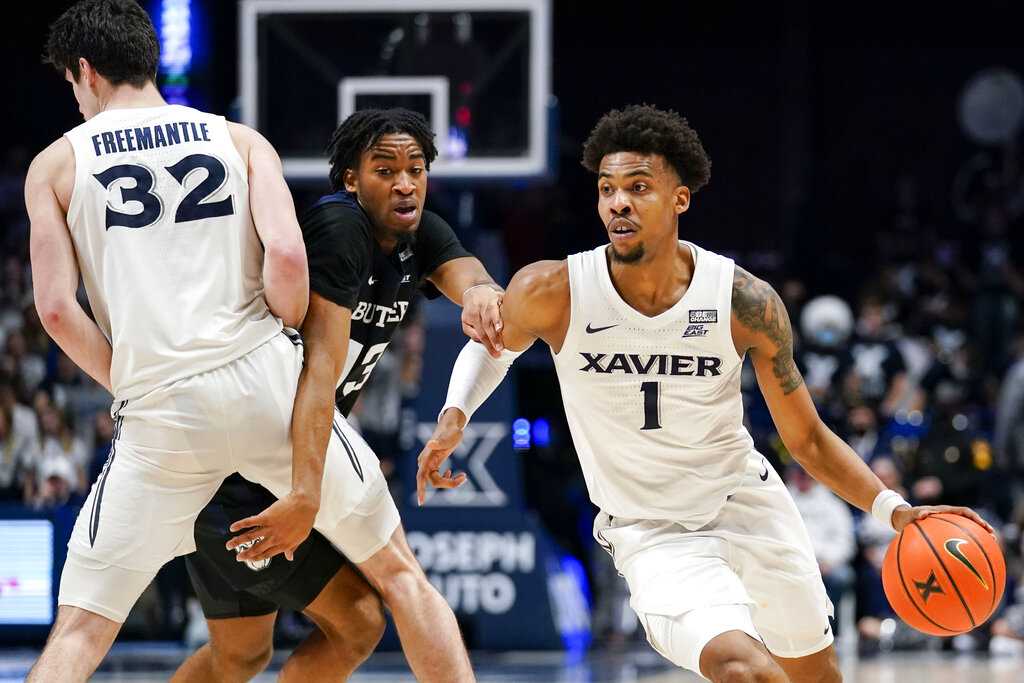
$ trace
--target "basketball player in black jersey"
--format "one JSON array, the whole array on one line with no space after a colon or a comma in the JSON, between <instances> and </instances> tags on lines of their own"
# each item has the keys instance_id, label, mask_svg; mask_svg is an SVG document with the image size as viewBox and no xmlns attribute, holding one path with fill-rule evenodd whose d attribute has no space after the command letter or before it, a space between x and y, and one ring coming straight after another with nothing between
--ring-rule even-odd
<instances>
[{"instance_id":1,"label":"basketball player in black jersey","mask_svg":"<svg viewBox=\"0 0 1024 683\"><path fill-rule=\"evenodd\" d=\"M452 611L427 580L406 543L400 525L381 549L357 566L372 588L318 532L309 533L316 511L323 456L335 409L346 417L418 291L432 297L442 293L463 306L463 330L497 354L501 351L499 305L502 292L479 262L462 247L449 225L439 216L424 209L427 169L437 153L426 120L410 111L395 109L358 111L341 124L330 141L332 193L315 204L301 220L310 269L310 305L302 329L306 355L293 415L293 493L277 502L269 492L237 476L228 479L196 523L197 551L186 560L211 630L211 642L182 665L173 681L247 680L265 667L271 651L273 623L278 606L302 610L321 627L285 663L282 680L336 680L352 672L372 651L384 630L378 593L394 615L405 654L420 681L465 681L474 679ZM353 452L355 475L369 478L369 467ZM465 476L437 475L436 485L457 485Z\"/></svg>"}]
</instances>

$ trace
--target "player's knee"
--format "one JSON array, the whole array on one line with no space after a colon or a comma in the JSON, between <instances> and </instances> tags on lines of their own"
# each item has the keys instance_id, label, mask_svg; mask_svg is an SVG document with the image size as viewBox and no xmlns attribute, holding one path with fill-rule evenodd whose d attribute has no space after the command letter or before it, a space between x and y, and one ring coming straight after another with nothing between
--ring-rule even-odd
<instances>
[{"instance_id":1,"label":"player's knee","mask_svg":"<svg viewBox=\"0 0 1024 683\"><path fill-rule=\"evenodd\" d=\"M383 579L380 583L381 594L383 599L389 606L422 600L433 588L423 573L415 568L403 568L392 573Z\"/></svg>"},{"instance_id":2,"label":"player's knee","mask_svg":"<svg viewBox=\"0 0 1024 683\"><path fill-rule=\"evenodd\" d=\"M713 683L783 683L786 679L779 668L771 662L731 659L714 665L708 674Z\"/></svg>"},{"instance_id":3,"label":"player's knee","mask_svg":"<svg viewBox=\"0 0 1024 683\"><path fill-rule=\"evenodd\" d=\"M213 655L216 667L226 678L247 680L261 673L270 663L273 653L273 647L271 643L264 646L247 650L231 647L223 648L213 647Z\"/></svg>"},{"instance_id":4,"label":"player's knee","mask_svg":"<svg viewBox=\"0 0 1024 683\"><path fill-rule=\"evenodd\" d=\"M374 594L360 600L355 611L346 617L345 634L327 634L333 640L335 648L349 653L353 659L360 662L364 661L373 653L383 636L386 626L386 621L380 600Z\"/></svg>"},{"instance_id":5,"label":"player's knee","mask_svg":"<svg viewBox=\"0 0 1024 683\"><path fill-rule=\"evenodd\" d=\"M379 644L384 634L386 626L386 620L379 600L374 600L372 605L367 605L365 609L361 610L361 628L357 637L353 643L353 651L363 659L368 658Z\"/></svg>"}]
</instances>

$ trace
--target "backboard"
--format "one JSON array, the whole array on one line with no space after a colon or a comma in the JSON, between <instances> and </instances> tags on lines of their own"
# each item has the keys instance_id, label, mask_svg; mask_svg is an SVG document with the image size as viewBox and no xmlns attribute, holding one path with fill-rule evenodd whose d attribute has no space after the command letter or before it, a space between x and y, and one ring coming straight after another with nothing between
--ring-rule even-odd
<instances>
[{"instance_id":1,"label":"backboard","mask_svg":"<svg viewBox=\"0 0 1024 683\"><path fill-rule=\"evenodd\" d=\"M334 127L354 110L370 107L403 106L424 113L437 135L439 155L430 172L442 177L530 177L546 173L548 156L548 106L550 95L550 0L243 0L240 10L240 42L239 63L242 122L261 131L279 151L288 179L325 179L328 167L323 150Z\"/></svg>"}]
</instances>

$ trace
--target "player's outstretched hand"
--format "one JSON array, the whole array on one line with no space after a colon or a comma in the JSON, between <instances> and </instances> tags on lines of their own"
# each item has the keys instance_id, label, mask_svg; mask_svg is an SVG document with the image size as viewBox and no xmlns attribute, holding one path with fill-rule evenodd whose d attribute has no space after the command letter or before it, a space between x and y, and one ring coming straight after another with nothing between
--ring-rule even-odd
<instances>
[{"instance_id":1,"label":"player's outstretched hand","mask_svg":"<svg viewBox=\"0 0 1024 683\"><path fill-rule=\"evenodd\" d=\"M448 409L442 416L432 435L418 457L418 468L416 477L418 502L420 506L425 502L426 488L428 482L436 488L456 488L466 481L466 475L462 473L454 473L451 469L442 475L439 468L460 443L463 435L462 427L465 423L465 416L459 409Z\"/></svg>"},{"instance_id":2,"label":"player's outstretched hand","mask_svg":"<svg viewBox=\"0 0 1024 683\"><path fill-rule=\"evenodd\" d=\"M319 506L317 501L312 500L308 497L291 492L277 501L259 514L236 521L230 527L231 532L247 531L231 538L226 545L228 550L232 550L241 545L251 541L259 541L237 554L237 561L257 561L269 559L282 552L289 561L293 560L294 551L310 534Z\"/></svg>"},{"instance_id":3,"label":"player's outstretched hand","mask_svg":"<svg viewBox=\"0 0 1024 683\"><path fill-rule=\"evenodd\" d=\"M503 349L502 334L502 324L500 306L504 293L496 290L489 286L474 286L465 292L463 297L461 318L463 331L469 338L484 345L490 355L496 358L500 355Z\"/></svg>"},{"instance_id":4,"label":"player's outstretched hand","mask_svg":"<svg viewBox=\"0 0 1024 683\"><path fill-rule=\"evenodd\" d=\"M980 525L991 533L995 533L993 527L970 508L958 506L937 505L936 506L899 507L892 514L893 525L897 532L900 532L913 521L926 517L932 514L945 513L960 515L972 520Z\"/></svg>"}]
</instances>

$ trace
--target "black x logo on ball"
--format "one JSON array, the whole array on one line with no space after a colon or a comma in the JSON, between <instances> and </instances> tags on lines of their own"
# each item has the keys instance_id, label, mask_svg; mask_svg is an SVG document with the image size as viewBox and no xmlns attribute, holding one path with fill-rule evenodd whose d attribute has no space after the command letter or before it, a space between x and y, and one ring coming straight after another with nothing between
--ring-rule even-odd
<instances>
[{"instance_id":1,"label":"black x logo on ball","mask_svg":"<svg viewBox=\"0 0 1024 683\"><path fill-rule=\"evenodd\" d=\"M915 581L915 587L920 593L923 601L927 603L928 599L933 593L938 594L944 594L944 592L938 584L934 571L931 571L926 581L924 582Z\"/></svg>"}]
</instances>

